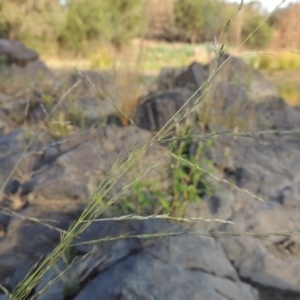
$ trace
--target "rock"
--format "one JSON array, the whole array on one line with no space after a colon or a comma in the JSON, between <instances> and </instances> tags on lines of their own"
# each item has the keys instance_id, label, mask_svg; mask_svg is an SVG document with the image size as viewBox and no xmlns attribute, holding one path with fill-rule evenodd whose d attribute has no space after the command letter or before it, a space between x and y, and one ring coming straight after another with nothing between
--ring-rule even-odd
<instances>
[{"instance_id":1,"label":"rock","mask_svg":"<svg viewBox=\"0 0 300 300\"><path fill-rule=\"evenodd\" d=\"M253 106L250 101L246 91L245 87L241 85L237 85L226 81L217 82L213 83L209 93L209 107L212 113L218 116L221 115L225 118L226 115L230 115L238 117L242 115L243 116L247 114L249 109L248 108Z\"/></svg>"},{"instance_id":2,"label":"rock","mask_svg":"<svg viewBox=\"0 0 300 300\"><path fill-rule=\"evenodd\" d=\"M6 113L9 116L16 122L21 125L26 119L30 119L31 117L31 113L35 110L39 108L43 102L42 100L41 93L40 93L36 90L34 90L29 97L24 96L24 98L13 99L13 97L12 97L7 101L2 104L2 108ZM44 114L43 119L46 118Z\"/></svg>"},{"instance_id":3,"label":"rock","mask_svg":"<svg viewBox=\"0 0 300 300\"><path fill-rule=\"evenodd\" d=\"M19 165L5 187L5 197L10 197L10 195L16 193L30 204L57 205L67 206L71 203L81 204L86 203L110 168L118 158L125 158L132 149L151 140L152 136L149 132L139 130L133 126L121 127L108 126L102 129L90 129L55 143L42 136L36 139L34 144L30 147L29 151L24 153L27 142L25 136L26 132L16 131L0 139L0 165L1 169L0 184L4 184L18 161L22 157ZM143 155L136 162L136 167L132 168L124 177L120 179L107 197L110 197L122 189L125 184L130 182L148 168L156 164L165 153L154 146L147 149ZM156 170L151 170L142 180L157 180L158 174ZM167 176L158 178L162 185L167 184ZM160 166L160 172L168 166L166 159Z\"/></svg>"},{"instance_id":4,"label":"rock","mask_svg":"<svg viewBox=\"0 0 300 300\"><path fill-rule=\"evenodd\" d=\"M78 74L72 74L68 80L67 86L71 86L80 80L81 80L80 86L77 89L77 107L83 115L85 120L88 124L97 122L101 124L105 124L108 117L116 112L116 110L113 105L108 99L104 99L100 97L100 92L96 90L98 88L102 91L106 92L110 96L110 92L113 87L108 81L100 72L92 71L81 72L83 75L88 77L88 78L95 87L91 86L87 79L84 78ZM71 105L69 105L69 111L74 110L74 103Z\"/></svg>"},{"instance_id":5,"label":"rock","mask_svg":"<svg viewBox=\"0 0 300 300\"><path fill-rule=\"evenodd\" d=\"M48 285L52 280L57 280L50 287L35 299L40 300L53 300L51 299L60 300L64 300L66 296L72 296L72 293L77 294L79 287L79 272L77 275L78 269L78 265L69 265L65 256L64 259L59 260L53 267L49 269L43 277L41 281L36 288L36 292L40 291Z\"/></svg>"},{"instance_id":6,"label":"rock","mask_svg":"<svg viewBox=\"0 0 300 300\"><path fill-rule=\"evenodd\" d=\"M116 297L123 299L222 299L258 299L257 292L248 285L239 281L234 270L218 245L211 238L183 235L172 238L165 238L161 240L144 242L133 251L109 266L103 266L103 270L92 280L91 280L75 298L76 300L87 299L112 299ZM135 229L133 234L141 234L159 232L180 232L182 228L160 221L156 220L143 222L130 222ZM104 225L99 224L94 236L115 236L115 226L100 228ZM125 233L129 222L122 222L117 228ZM104 256L107 252L116 256L119 251L108 251L111 246L107 245L107 251L99 249ZM123 243L131 243L131 239L125 239Z\"/></svg>"},{"instance_id":7,"label":"rock","mask_svg":"<svg viewBox=\"0 0 300 300\"><path fill-rule=\"evenodd\" d=\"M211 197L207 197L202 203L202 207L197 210L192 206L188 215L194 217L203 216L213 219L219 219L228 220L236 223L235 225L214 223L199 223L195 228L203 230L222 231L240 234L247 232L267 233L286 232L295 233L291 235L280 234L263 239L242 236L224 237L219 238L227 256L234 266L240 277L264 290L264 294L271 293L272 288L277 288L277 297L285 295L285 291L293 291L296 296L290 299L300 299L300 279L299 275L300 239L298 235L300 218L299 213L300 197L300 180L299 171L300 159L298 154L300 144L297 134L288 136L273 136L269 135L261 136L259 140L247 138L218 137L213 145L206 154L223 173L218 175L221 179L225 174L225 179L259 197L263 198L267 202L263 203L246 193L230 191L229 185L221 184L222 190Z\"/></svg>"},{"instance_id":8,"label":"rock","mask_svg":"<svg viewBox=\"0 0 300 300\"><path fill-rule=\"evenodd\" d=\"M237 85L224 81L213 83L209 96L209 109L211 116L216 116L215 119L211 118L211 123L223 124L226 126L230 127L228 123L235 123L242 130L249 129L253 130L272 129L279 129L283 130L299 128L300 126L300 112L287 104L283 99L278 96L269 97L265 97L263 102L253 102L243 85Z\"/></svg>"},{"instance_id":9,"label":"rock","mask_svg":"<svg viewBox=\"0 0 300 300\"><path fill-rule=\"evenodd\" d=\"M297 185L300 179L298 175L298 169L297 167L300 162L298 154L298 149L300 145L297 134L287 137L283 135L279 137L269 135L263 136L258 140L250 138L240 138L236 139L229 137L220 137L215 141L215 145L209 151L209 157L220 169L224 170L228 177L236 183L239 187L248 189L255 193L259 193L263 197L268 197L268 199L278 199L277 192L285 188L285 187Z\"/></svg>"},{"instance_id":10,"label":"rock","mask_svg":"<svg viewBox=\"0 0 300 300\"><path fill-rule=\"evenodd\" d=\"M7 233L4 239L0 239L0 281L11 289L15 287L17 283L21 281L27 273L40 258L51 250L60 241L60 233L37 222L26 220L26 217L39 219L43 219L43 222L62 229L66 229L74 219L76 215L76 211L72 205L70 205L63 209L58 209L46 207L36 207L32 206L22 211L22 215L25 219L21 219L16 216L12 217L7 229ZM48 220L55 220L55 222L51 222Z\"/></svg>"},{"instance_id":11,"label":"rock","mask_svg":"<svg viewBox=\"0 0 300 300\"><path fill-rule=\"evenodd\" d=\"M12 77L21 82L23 82L24 85L28 85L28 83L33 83L33 82L41 84L46 81L49 80L53 81L54 77L52 72L42 61L38 60L34 60L34 61L29 62L24 66L22 66L14 64L10 66L2 71L4 77L5 76Z\"/></svg>"},{"instance_id":12,"label":"rock","mask_svg":"<svg viewBox=\"0 0 300 300\"><path fill-rule=\"evenodd\" d=\"M285 102L283 98L277 97L268 98L266 102L262 103L255 104L255 121L258 125L257 126L258 128L265 127L272 129L284 130L291 129L296 129L300 128L300 111L292 107Z\"/></svg>"},{"instance_id":13,"label":"rock","mask_svg":"<svg viewBox=\"0 0 300 300\"><path fill-rule=\"evenodd\" d=\"M0 39L0 55L6 55L10 64L14 63L21 66L25 66L27 63L38 59L39 56L38 53L32 50L27 48L21 43L17 41L12 40Z\"/></svg>"},{"instance_id":14,"label":"rock","mask_svg":"<svg viewBox=\"0 0 300 300\"><path fill-rule=\"evenodd\" d=\"M162 69L159 75L155 81L150 89L150 94L162 93L178 88L189 88L194 92L207 80L209 75L208 72L207 67L203 66L196 62L194 62L186 68L166 68Z\"/></svg>"},{"instance_id":15,"label":"rock","mask_svg":"<svg viewBox=\"0 0 300 300\"><path fill-rule=\"evenodd\" d=\"M267 98L274 97L278 97L278 93L277 89L263 74L258 71L253 69L247 65L244 61L236 57L230 57L228 61L221 67L214 77L213 82L225 82L229 84L233 84L237 86L241 86L246 89L247 95L252 101L259 102L264 102ZM230 55L223 55L219 62L218 66L221 66ZM214 65L213 61L210 65L211 70Z\"/></svg>"},{"instance_id":16,"label":"rock","mask_svg":"<svg viewBox=\"0 0 300 300\"><path fill-rule=\"evenodd\" d=\"M41 151L45 144L49 143L50 138L46 135L38 135L32 145L28 148L28 152L24 151L28 145L28 132L21 130L16 130L7 135L0 138L0 166L1 170L0 177L0 186L2 187L5 182L6 182L10 175L12 175L10 179L4 189L5 194L8 195L16 193L21 188L21 184L31 179L34 172L35 162L38 158L36 151ZM18 162L18 166L12 174L11 173Z\"/></svg>"},{"instance_id":17,"label":"rock","mask_svg":"<svg viewBox=\"0 0 300 300\"><path fill-rule=\"evenodd\" d=\"M13 130L14 126L13 122L8 118L2 109L0 109L0 138L5 135L6 135Z\"/></svg>"},{"instance_id":18,"label":"rock","mask_svg":"<svg viewBox=\"0 0 300 300\"><path fill-rule=\"evenodd\" d=\"M22 50L23 48L24 50L24 45L21 43L17 41L12 41L5 39L0 39L0 54L3 55L8 55L11 53L17 52Z\"/></svg>"},{"instance_id":19,"label":"rock","mask_svg":"<svg viewBox=\"0 0 300 300\"><path fill-rule=\"evenodd\" d=\"M186 89L177 89L150 97L142 103L137 106L135 114L133 118L134 123L139 127L148 130L153 131L157 131L161 129L172 117L186 102L193 94L192 90ZM194 113L189 116L188 121L193 124L196 118L196 114ZM192 107L194 100L192 99L188 105L183 109L183 113L188 111L188 109Z\"/></svg>"},{"instance_id":20,"label":"rock","mask_svg":"<svg viewBox=\"0 0 300 300\"><path fill-rule=\"evenodd\" d=\"M209 75L206 67L205 67L199 63L195 62L193 62L188 68L177 76L176 75L175 82L175 86L178 87L189 87L195 91L201 87L204 82L208 79Z\"/></svg>"},{"instance_id":21,"label":"rock","mask_svg":"<svg viewBox=\"0 0 300 300\"><path fill-rule=\"evenodd\" d=\"M20 64L18 65L24 66L29 62L31 62L37 60L39 57L38 53L33 50L25 48L22 52L17 52L12 54L14 55L11 55L10 60L13 63Z\"/></svg>"},{"instance_id":22,"label":"rock","mask_svg":"<svg viewBox=\"0 0 300 300\"><path fill-rule=\"evenodd\" d=\"M229 239L222 238L222 244L227 255L239 272L240 277L264 286L277 288L283 290L297 291L300 296L300 277L298 271L300 267L299 256L300 258L300 239L298 235L290 236L277 236L262 240L250 238L234 237ZM287 207L283 207L279 204L270 202L255 208L247 208L240 212L235 214L231 221L238 223L238 228L230 226L225 226L224 229L230 232L243 232L247 231L260 232L278 232L287 231L296 232L300 220L299 215L299 211Z\"/></svg>"},{"instance_id":23,"label":"rock","mask_svg":"<svg viewBox=\"0 0 300 300\"><path fill-rule=\"evenodd\" d=\"M37 161L34 167L37 174L32 177L32 179L24 183L21 188L21 193L27 196L29 203L57 203L57 205L68 205L69 202L74 203L86 203L96 189L102 179L118 158L126 157L127 153L138 145L142 145L150 140L152 136L149 132L139 130L133 126L121 127L108 126L101 129L89 129L80 134L68 138L61 142L47 148ZM164 155L164 151L154 147L150 147L138 160L135 167L116 183L106 198L110 198L121 190L124 185L138 176L145 170L157 163L160 158ZM154 169L144 179L154 178L157 180L158 174ZM166 184L167 176L164 178L160 178L161 184ZM167 165L166 161L160 167L161 172Z\"/></svg>"},{"instance_id":24,"label":"rock","mask_svg":"<svg viewBox=\"0 0 300 300\"><path fill-rule=\"evenodd\" d=\"M117 296L121 299L182 299L186 298L191 299L210 299L215 300L236 299L258 299L257 293L250 287L241 283L236 283L224 278L219 278L200 271L190 271L170 265L165 264L151 255L144 253L138 253L124 260L113 268L99 275L75 297L76 300L87 299L112 299ZM172 280L170 280L169 276L172 276Z\"/></svg>"},{"instance_id":25,"label":"rock","mask_svg":"<svg viewBox=\"0 0 300 300\"><path fill-rule=\"evenodd\" d=\"M59 280L46 292L39 296L38 300L66 298L66 288L77 289L71 291L73 299L225 299L260 299L265 300L300 299L299 259L300 255L299 224L300 195L299 156L300 142L297 134L287 136L279 135L256 135L255 139L224 135L217 138L205 154L215 168L214 174L266 200L262 202L221 182L213 195L204 195L201 206L194 204L189 207L188 216L228 220L237 224L228 224L213 222L197 222L192 229L206 234L212 231L225 231L239 236L218 236L211 238L206 236L185 234L161 239L142 239L124 238L98 244L79 244L83 242L129 234L142 234L164 232L185 232L187 228L157 220L141 221L110 221L94 222L76 241L72 248L78 260L65 274L74 286L68 286L63 279ZM24 153L28 138L23 130L14 131L5 118L12 111L22 111L27 102L21 97L16 99L0 94L0 186L4 183L18 160L23 156L20 165L7 184L1 197L1 209L12 208L11 200L18 199L25 200L25 206L17 209L24 217L0 215L0 282L11 291L41 257L50 252L60 240L60 233L29 218L37 218L50 225L65 229L78 217L91 195L118 158L126 160L132 149L151 141L152 134L133 126L119 127L109 125L99 129L91 128L54 142L50 137L38 138L28 151ZM247 68L241 60L234 58L216 76L216 81L210 90L217 119L234 112L247 121L254 115L253 128L279 128L290 129L300 127L300 111L288 106L261 74ZM167 71L159 87L138 105L134 121L139 127L155 131L161 128L205 80L207 68L195 63L184 69ZM166 152L162 149L150 146L125 176L120 179L104 200L110 199L151 166L155 165ZM84 87L80 92L80 108L89 107L89 117L95 121L102 104L91 89L87 94L88 84L83 82ZM165 160L159 167L162 177L152 170L143 180L159 180L162 189L168 188L168 165L171 161ZM38 292L57 275L56 267L62 270L70 266L61 260L45 274L42 281L33 292ZM263 239L241 236L245 232L278 232L283 230L289 231ZM42 94L33 94L29 101L29 110L32 115L41 104ZM89 75L94 83L103 81L101 74ZM9 69L17 74L20 67L12 65ZM33 67L37 60L26 65L22 70ZM103 117L113 115L104 107ZM193 156L197 148L195 143L189 151ZM197 117L191 114L190 122L193 126ZM201 128L195 128L195 132L203 133ZM248 85L250 78L254 85ZM81 260L87 256L89 261ZM236 69L242 74L237 76Z\"/></svg>"},{"instance_id":26,"label":"rock","mask_svg":"<svg viewBox=\"0 0 300 300\"><path fill-rule=\"evenodd\" d=\"M18 130L0 138L0 150L1 148L0 157L0 166L1 170L0 177L0 184L2 188L2 186L8 177L10 173L17 161L20 157L21 153L25 146L25 142L23 139L23 134L21 130Z\"/></svg>"},{"instance_id":27,"label":"rock","mask_svg":"<svg viewBox=\"0 0 300 300\"><path fill-rule=\"evenodd\" d=\"M150 87L150 94L164 93L177 87L175 81L178 75L179 76L184 70L185 72L186 68L162 68L158 76L154 81Z\"/></svg>"}]
</instances>

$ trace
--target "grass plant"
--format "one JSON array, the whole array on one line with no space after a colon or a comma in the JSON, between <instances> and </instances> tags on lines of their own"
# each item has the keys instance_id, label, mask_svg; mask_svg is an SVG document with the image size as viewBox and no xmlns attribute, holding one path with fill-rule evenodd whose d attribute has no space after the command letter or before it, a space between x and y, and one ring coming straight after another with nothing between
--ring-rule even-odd
<instances>
[{"instance_id":1,"label":"grass plant","mask_svg":"<svg viewBox=\"0 0 300 300\"><path fill-rule=\"evenodd\" d=\"M215 135L225 134L250 136L250 133L219 132L207 135L193 135L187 132L180 132L177 137L173 138L173 142L180 140L177 144L169 149L165 149L165 154L154 166L150 166L130 183L124 186L120 193L105 202L103 199L120 179L136 162L139 157L151 146L162 147L170 137L170 133L174 132L178 124L200 105L204 102L204 97L210 89L214 75L226 62L218 66L219 59L224 52L224 44L219 49L215 44L215 65L208 79L174 116L169 120L165 126L143 145L133 147L132 151L119 158L103 178L93 195L88 201L79 218L65 231L61 230L61 239L52 252L39 261L10 294L4 287L3 289L8 295L10 300L20 300L35 299L56 281L48 282L43 289L35 294L35 289L47 271L56 264L59 260L74 244L77 238L94 222L108 220L100 218L107 209L116 203L121 202L125 194L133 188L139 187L139 192L144 193L138 183L152 170L157 168L169 154L174 160L174 164L178 164L180 174L175 173L175 189L173 193L173 203L164 204L174 215L178 211L177 202L181 197L180 204L184 209L184 202L200 193L195 187L195 181L199 182L204 174L218 181L229 185L235 189L251 195L255 199L262 201L264 200L248 191L242 190L226 180L216 176L205 166L200 166L198 160L202 153L203 149L199 150L194 161L183 155L186 144L189 140L202 139L213 139ZM204 233L183 231L165 234L159 233L144 235L126 235L114 237L108 237L103 239L83 242L89 244L94 244L126 238L161 238L167 236L177 236L181 234L202 234ZM112 219L116 221L127 219L138 219L142 220L159 218L190 222L197 220L221 222L227 222L223 220L210 220L203 218L188 219L183 217L180 212L181 218L167 214L146 216L130 215ZM94 85L88 77L80 73L83 78L98 91L100 98L111 103L120 114L120 115L128 120L128 124L134 124L128 113L104 90ZM272 235L291 235L293 232L258 233L246 232L240 235L265 237ZM52 109L47 120L51 117L60 102L80 83L75 83L61 98ZM1 194L22 159L22 156L1 188ZM213 232L205 235L209 236L230 235L226 232ZM29 142L25 152L29 149L41 129L39 129ZM183 113L185 107L193 100L192 108ZM16 215L13 211L7 210L6 212ZM269 131L270 135L279 131ZM153 190L153 184L147 187ZM288 134L295 131L282 132ZM198 95L201 89L201 96ZM41 222L39 219L34 222ZM255 33L256 29L250 36Z\"/></svg>"}]
</instances>

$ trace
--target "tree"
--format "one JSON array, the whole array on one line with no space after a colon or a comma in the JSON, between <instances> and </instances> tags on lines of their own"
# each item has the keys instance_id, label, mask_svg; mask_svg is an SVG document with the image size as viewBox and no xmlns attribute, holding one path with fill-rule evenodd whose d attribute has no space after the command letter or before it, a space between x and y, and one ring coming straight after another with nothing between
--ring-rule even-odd
<instances>
[{"instance_id":1,"label":"tree","mask_svg":"<svg viewBox=\"0 0 300 300\"><path fill-rule=\"evenodd\" d=\"M70 0L68 3L68 12L65 26L61 35L61 43L78 52L89 42L97 40L100 41L108 41L114 44L117 49L120 49L122 45L128 41L134 36L138 34L142 23L143 18L142 14L143 2L140 0L96 0Z\"/></svg>"},{"instance_id":2,"label":"tree","mask_svg":"<svg viewBox=\"0 0 300 300\"><path fill-rule=\"evenodd\" d=\"M223 24L219 21L222 21L220 8L218 6L218 1L214 0L176 0L174 4L174 11L175 23L179 29L181 29L184 35L193 43L197 41L212 40L214 36L218 35L221 29L225 24Z\"/></svg>"},{"instance_id":3,"label":"tree","mask_svg":"<svg viewBox=\"0 0 300 300\"><path fill-rule=\"evenodd\" d=\"M246 44L249 48L258 49L267 47L271 39L272 35L272 29L269 23L265 21L266 16L262 9L261 2L254 1L244 5L243 9L245 10L244 14L244 18L242 32L242 39L244 40L260 25L261 25L259 29L250 37Z\"/></svg>"},{"instance_id":4,"label":"tree","mask_svg":"<svg viewBox=\"0 0 300 300\"><path fill-rule=\"evenodd\" d=\"M41 0L37 1L27 0L1 0L0 7L0 36L5 38L22 40L31 46L38 42L42 44L48 41L54 42L62 29L64 19L64 11L58 0Z\"/></svg>"}]
</instances>

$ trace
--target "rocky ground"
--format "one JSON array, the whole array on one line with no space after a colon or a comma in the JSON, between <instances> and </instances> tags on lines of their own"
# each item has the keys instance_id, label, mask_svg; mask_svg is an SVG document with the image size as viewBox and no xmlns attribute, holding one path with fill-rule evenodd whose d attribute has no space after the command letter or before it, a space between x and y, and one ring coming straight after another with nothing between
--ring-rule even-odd
<instances>
[{"instance_id":1,"label":"rocky ground","mask_svg":"<svg viewBox=\"0 0 300 300\"><path fill-rule=\"evenodd\" d=\"M166 238L146 240L129 238L97 245L75 245L69 255L77 263L70 267L63 277L37 298L38 300L91 299L158 299L265 300L300 299L300 171L300 144L299 133L282 133L270 134L266 133L239 136L218 135L205 155L213 163L217 177L226 179L238 187L234 188L223 181L218 184L212 195L206 195L201 204L190 204L186 216L227 220L237 224L200 221L184 227L160 220L94 222L76 243L123 234L143 234L147 233L197 231L200 235L185 234ZM66 75L63 83L39 60L37 54L17 44L9 45L8 41L0 40L0 51L10 65L0 68L1 84L0 101L0 185L5 187L1 195L0 234L0 284L11 291L39 259L53 249L60 239L60 233L50 226L66 229L77 218L101 179L117 158L124 155L136 145L146 143L206 80L212 67L195 63L183 69L164 69L135 109L133 120L137 126L123 126L110 103L101 102L85 80L80 84L84 87L72 97L78 99L75 113L71 102L66 101L59 103L57 118L62 122L71 118L72 122L67 129L47 123L47 111L58 103L61 93L81 78L76 75ZM278 95L277 89L261 73L250 69L239 59L232 57L217 74L207 93L209 101L190 115L189 123L195 134L232 129L236 132L266 130L292 130L300 127L300 110L289 106ZM166 153L162 148L150 147L125 177L121 179L107 197L115 195L141 172L157 162ZM69 266L70 261L61 259L45 276L34 292L38 292L51 280ZM103 85L107 83L101 73L87 72L90 78L96 84ZM276 233L275 235L255 237L245 236L244 232L261 233ZM163 184L168 184L168 159L161 167L165 176ZM199 140L190 144L189 155L195 155ZM262 198L265 202L253 197L243 189ZM158 174L150 172L149 179L155 179ZM235 234L230 236L216 233L221 231ZM184 109L193 108L192 103ZM7 297L0 294L1 300ZM18 167L11 173L17 163Z\"/></svg>"}]
</instances>

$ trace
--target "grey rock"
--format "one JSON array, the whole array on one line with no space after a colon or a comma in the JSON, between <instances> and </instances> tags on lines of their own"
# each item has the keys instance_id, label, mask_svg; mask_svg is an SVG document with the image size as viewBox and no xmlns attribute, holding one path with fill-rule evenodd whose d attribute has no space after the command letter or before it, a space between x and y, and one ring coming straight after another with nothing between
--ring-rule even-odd
<instances>
[{"instance_id":1,"label":"grey rock","mask_svg":"<svg viewBox=\"0 0 300 300\"><path fill-rule=\"evenodd\" d=\"M37 293L41 291L45 288L47 289L40 295L36 297L37 300L53 300L51 299L59 300L63 300L67 296L72 296L73 293L76 294L79 288L79 275L77 265L68 265L65 257L65 260L61 260L46 272L41 281L36 288L35 291ZM57 280L53 284L49 286L49 283L53 280Z\"/></svg>"},{"instance_id":2,"label":"grey rock","mask_svg":"<svg viewBox=\"0 0 300 300\"><path fill-rule=\"evenodd\" d=\"M226 82L237 86L241 86L246 89L247 95L251 100L257 102L261 102L265 101L268 97L278 97L278 93L277 89L263 74L256 70L255 70L248 66L246 64L243 60L235 57L230 57L228 61L223 65L222 65L225 60L230 56L226 55L223 55L219 62L218 67L222 66L219 70L214 77L213 82ZM214 65L214 61L210 65L211 70Z\"/></svg>"},{"instance_id":3,"label":"grey rock","mask_svg":"<svg viewBox=\"0 0 300 300\"><path fill-rule=\"evenodd\" d=\"M276 288L280 290L295 291L300 292L299 262L300 252L299 223L300 180L299 173L300 159L298 153L300 143L297 135L283 136L278 137L268 135L256 140L248 138L242 138L220 137L216 139L214 146L210 148L207 155L218 167L224 171L223 176L238 187L264 199L265 204L243 192L227 191L226 185L222 183L223 195L219 192L212 197L208 197L203 201L201 209L195 211L192 207L189 214L195 217L202 216L214 219L221 219L234 222L234 225L226 224L199 223L196 228L240 234L245 232L270 233L282 232L284 233L263 239L256 239L252 237L237 236L219 238L227 256L236 268L240 278L268 288ZM290 233L285 236L284 232Z\"/></svg>"},{"instance_id":4,"label":"grey rock","mask_svg":"<svg viewBox=\"0 0 300 300\"><path fill-rule=\"evenodd\" d=\"M122 299L182 299L186 297L190 299L258 299L258 293L248 285L240 282L235 272L220 247L212 239L183 235L175 238L166 238L157 242L147 242L133 252L106 268L89 283L85 287L75 298L76 300L85 299L111 299L115 297ZM183 230L179 227L158 220L132 224L135 228L134 234L161 232L176 232ZM118 228L128 227L122 222ZM105 231L105 235L111 235L111 230ZM130 238L124 242L130 244ZM105 253L102 248L100 253ZM115 251L109 251L114 255Z\"/></svg>"},{"instance_id":5,"label":"grey rock","mask_svg":"<svg viewBox=\"0 0 300 300\"><path fill-rule=\"evenodd\" d=\"M2 186L8 177L11 171L20 157L21 153L25 146L25 142L23 139L23 132L20 130L18 130L0 138L0 169L1 167L0 182L1 186Z\"/></svg>"},{"instance_id":6,"label":"grey rock","mask_svg":"<svg viewBox=\"0 0 300 300\"><path fill-rule=\"evenodd\" d=\"M190 98L193 94L190 89L179 89L175 90L172 90L168 92L152 96L136 107L136 111L133 120L136 125L141 128L152 131L157 131L161 129L172 117ZM193 98L184 108L179 116L182 115L190 109L191 109L196 99L197 98ZM189 116L189 123L193 124L195 122L196 114L194 113Z\"/></svg>"},{"instance_id":7,"label":"grey rock","mask_svg":"<svg viewBox=\"0 0 300 300\"><path fill-rule=\"evenodd\" d=\"M178 88L189 88L194 91L201 87L201 86L208 78L208 71L206 67L194 61L192 64L185 68L166 68L162 69L159 75L154 82L150 89L150 92L155 94L160 93L164 93L171 90Z\"/></svg>"},{"instance_id":8,"label":"grey rock","mask_svg":"<svg viewBox=\"0 0 300 300\"><path fill-rule=\"evenodd\" d=\"M0 281L8 286L12 289L20 282L34 265L47 253L53 249L60 239L60 233L37 222L31 221L25 218L33 218L43 220L43 223L62 229L66 229L78 214L78 208L71 205L67 207L58 209L46 207L36 207L32 206L22 211L23 219L16 217L18 216L12 217L8 226L5 238L0 239ZM54 220L52 222L48 220Z\"/></svg>"},{"instance_id":9,"label":"grey rock","mask_svg":"<svg viewBox=\"0 0 300 300\"><path fill-rule=\"evenodd\" d=\"M86 203L91 195L93 194L100 181L119 157L125 159L129 152L134 148L142 145L151 139L151 133L140 130L132 126L122 128L112 126L108 126L99 130L95 129L87 130L81 134L71 137L60 143L46 149L36 166L37 170L43 167L43 171L39 173L30 180L22 185L22 194L28 194L29 203L40 203L46 201L61 203L65 206L69 201L79 203ZM117 183L105 198L110 198L122 189L124 185L135 178L141 171L146 169L155 164L163 157L164 151L154 147L150 147L138 161L135 168L133 168L121 179ZM153 169L144 179L157 178L157 172ZM167 165L167 160L160 166L160 170L164 170ZM167 182L163 178L162 182Z\"/></svg>"},{"instance_id":10,"label":"grey rock","mask_svg":"<svg viewBox=\"0 0 300 300\"><path fill-rule=\"evenodd\" d=\"M1 170L0 177L0 182L1 188L9 177L11 172L15 167L18 162L18 166L10 179L4 187L4 191L7 195L15 193L19 188L21 183L25 183L26 181L30 180L34 172L35 162L38 158L35 152L42 150L43 145L49 143L49 139L46 135L42 136L38 136L29 148L27 152L24 152L24 150L27 146L28 141L28 137L26 137L27 132L22 130L16 130L0 138L0 166Z\"/></svg>"},{"instance_id":11,"label":"grey rock","mask_svg":"<svg viewBox=\"0 0 300 300\"><path fill-rule=\"evenodd\" d=\"M249 100L245 87L238 85L226 81L214 82L210 90L209 99L212 103L211 104L217 112L222 112L222 114L229 114L233 112L238 115L244 111L245 104L248 104Z\"/></svg>"},{"instance_id":12,"label":"grey rock","mask_svg":"<svg viewBox=\"0 0 300 300\"><path fill-rule=\"evenodd\" d=\"M268 99L263 103L259 103L255 105L255 114L254 118L258 128L264 126L273 129L277 129L281 130L288 129L295 129L300 127L300 111L292 107L285 102L283 98L277 97L266 98Z\"/></svg>"},{"instance_id":13,"label":"grey rock","mask_svg":"<svg viewBox=\"0 0 300 300\"><path fill-rule=\"evenodd\" d=\"M154 81L150 87L150 94L163 93L173 89L176 88L176 82L175 84L176 79L180 74L186 70L186 68L162 68L158 76Z\"/></svg>"},{"instance_id":14,"label":"grey rock","mask_svg":"<svg viewBox=\"0 0 300 300\"><path fill-rule=\"evenodd\" d=\"M113 98L112 94L115 87L99 72L93 71L86 71L81 73L89 79L84 78L78 74L72 74L68 80L68 85L72 86L74 84L79 81L81 81L80 85L77 90L77 95L76 104L77 108L82 112L85 119L87 123L94 123L96 122L104 124L108 116L116 112L116 110L113 105L108 99L104 99L99 97L99 93L98 89L109 95L110 98ZM69 105L69 112L74 108L74 103L72 103L73 106Z\"/></svg>"},{"instance_id":15,"label":"grey rock","mask_svg":"<svg viewBox=\"0 0 300 300\"><path fill-rule=\"evenodd\" d=\"M203 83L208 79L209 75L206 67L196 62L193 62L187 69L175 77L175 87L189 87L193 89L195 91L202 86Z\"/></svg>"},{"instance_id":16,"label":"grey rock","mask_svg":"<svg viewBox=\"0 0 300 300\"><path fill-rule=\"evenodd\" d=\"M9 118L4 112L1 108L0 113L0 137L6 135L12 131L13 131L14 127L14 125L12 121Z\"/></svg>"},{"instance_id":17,"label":"grey rock","mask_svg":"<svg viewBox=\"0 0 300 300\"><path fill-rule=\"evenodd\" d=\"M38 53L31 49L26 48L23 44L17 41L12 40L0 39L0 55L5 55L8 57L9 63L15 63L19 65L24 66L29 62L32 61L37 60L39 56Z\"/></svg>"},{"instance_id":18,"label":"grey rock","mask_svg":"<svg viewBox=\"0 0 300 300\"><path fill-rule=\"evenodd\" d=\"M279 235L261 241L251 238L234 237L229 239L222 238L222 244L228 257L239 271L241 277L260 284L266 286L278 288L284 290L294 290L300 292L300 277L298 272L300 265L299 259L300 253L300 237L296 235L289 236ZM258 232L297 232L299 221L299 212L294 210L284 208L279 204L270 202L252 209L251 208L237 214L231 220L239 225L235 226L225 226L225 230L231 232L244 232L249 231Z\"/></svg>"},{"instance_id":19,"label":"grey rock","mask_svg":"<svg viewBox=\"0 0 300 300\"><path fill-rule=\"evenodd\" d=\"M221 137L215 140L215 145L209 151L209 156L228 176L234 182L241 188L249 189L251 191L269 199L281 201L278 193L288 187L292 187L298 184L300 179L298 173L298 166L300 162L298 153L299 141L296 134L286 137L283 135L279 137L274 136L263 136L258 140L250 138L241 138ZM293 203L297 206L297 201Z\"/></svg>"},{"instance_id":20,"label":"grey rock","mask_svg":"<svg viewBox=\"0 0 300 300\"><path fill-rule=\"evenodd\" d=\"M45 65L45 63L40 60L35 60L33 61L27 62L25 66L21 66L17 65L14 64L4 70L3 69L3 73L7 75L18 79L23 81L25 83L24 84L28 85L28 83L38 82L40 83L47 80L52 80L54 79L52 71Z\"/></svg>"},{"instance_id":21,"label":"grey rock","mask_svg":"<svg viewBox=\"0 0 300 300\"><path fill-rule=\"evenodd\" d=\"M38 53L33 50L25 48L22 52L17 52L13 54L10 58L12 62L17 64L24 65L28 63L29 62L37 60L39 57Z\"/></svg>"},{"instance_id":22,"label":"grey rock","mask_svg":"<svg viewBox=\"0 0 300 300\"><path fill-rule=\"evenodd\" d=\"M3 55L12 55L15 53L20 53L26 49L24 45L21 42L13 40L1 39L0 40L0 54Z\"/></svg>"},{"instance_id":23,"label":"grey rock","mask_svg":"<svg viewBox=\"0 0 300 300\"><path fill-rule=\"evenodd\" d=\"M190 271L165 264L147 253L139 253L128 258L113 268L99 275L75 297L76 300L85 299L112 299L117 296L120 299L182 299L186 298L191 299L212 299L216 300L235 299L258 299L257 293L250 287L241 283L236 283L224 278L218 278L212 275L199 271Z\"/></svg>"}]
</instances>

